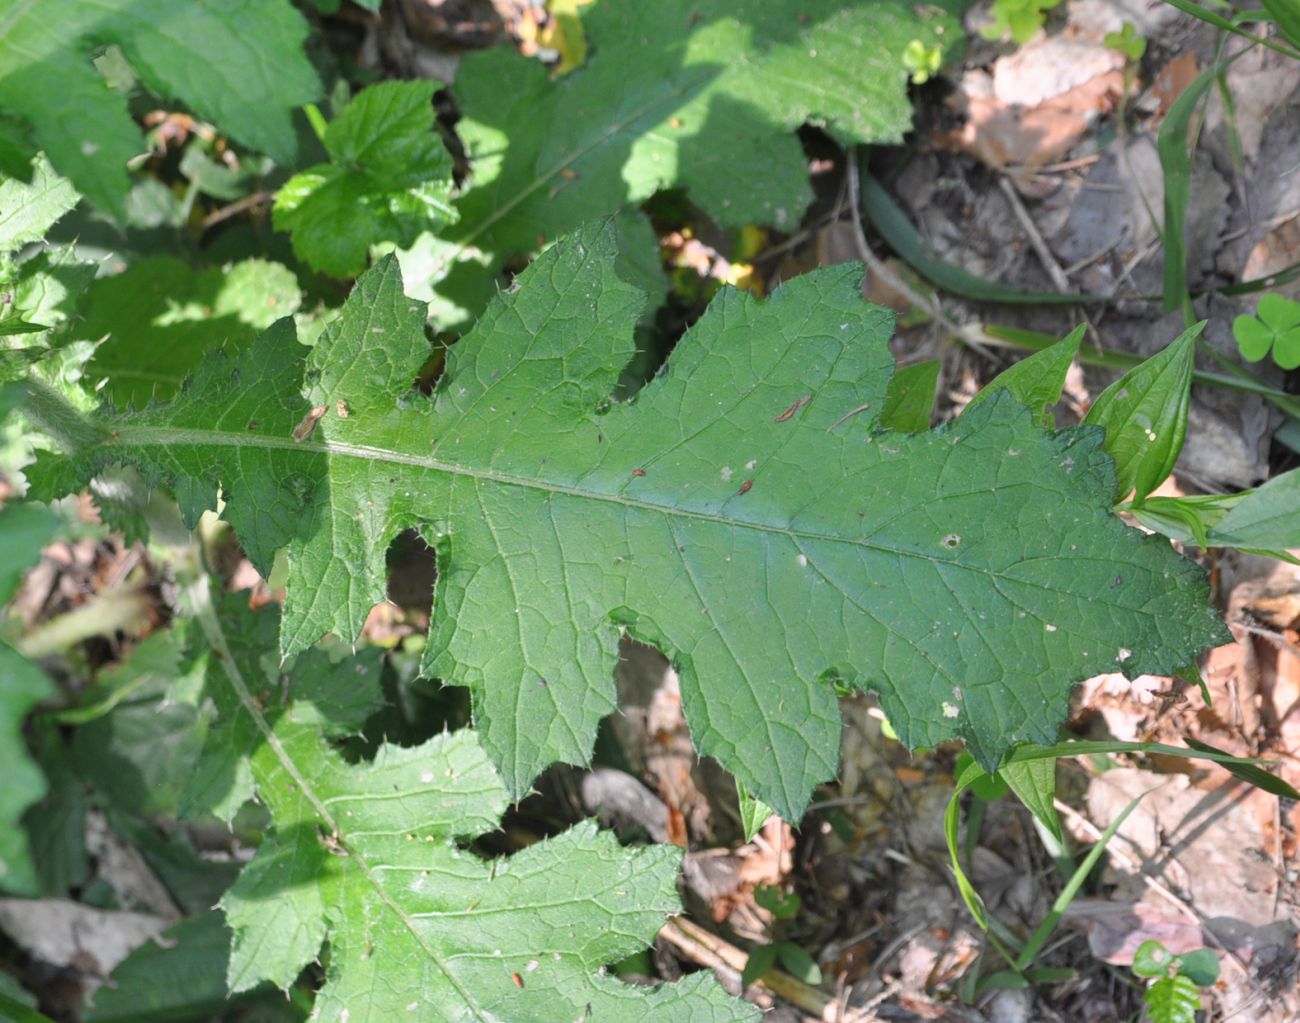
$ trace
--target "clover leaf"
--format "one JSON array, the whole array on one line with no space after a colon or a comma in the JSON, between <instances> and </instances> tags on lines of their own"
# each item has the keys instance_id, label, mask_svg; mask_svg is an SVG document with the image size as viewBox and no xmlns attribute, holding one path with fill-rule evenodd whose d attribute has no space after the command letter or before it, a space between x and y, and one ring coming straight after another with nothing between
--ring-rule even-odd
<instances>
[{"instance_id":1,"label":"clover leaf","mask_svg":"<svg viewBox=\"0 0 1300 1023\"><path fill-rule=\"evenodd\" d=\"M1246 315L1238 316L1233 323L1233 332L1243 357L1251 362L1259 362L1272 350L1273 361L1281 368L1289 370L1300 367L1300 303L1271 293L1260 298L1254 316Z\"/></svg>"}]
</instances>

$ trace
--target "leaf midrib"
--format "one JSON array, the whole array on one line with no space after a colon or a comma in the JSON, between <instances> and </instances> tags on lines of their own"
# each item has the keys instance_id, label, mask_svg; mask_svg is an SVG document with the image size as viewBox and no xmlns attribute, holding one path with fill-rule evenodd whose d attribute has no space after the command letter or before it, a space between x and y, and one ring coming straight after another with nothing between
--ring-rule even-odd
<instances>
[{"instance_id":1,"label":"leaf midrib","mask_svg":"<svg viewBox=\"0 0 1300 1023\"><path fill-rule=\"evenodd\" d=\"M191 606L211 646L219 654L223 670L242 708L250 717L267 745L321 820L346 850L349 858L370 884L386 907L390 909L476 1017L484 1023L493 1023L495 1017L484 1009L450 969L445 960L417 929L414 919L395 900L380 882L375 871L342 831L323 800L287 751L259 708L226 640L225 633L212 605L204 582L192 584L188 594Z\"/></svg>"},{"instance_id":2,"label":"leaf midrib","mask_svg":"<svg viewBox=\"0 0 1300 1023\"><path fill-rule=\"evenodd\" d=\"M951 567L1056 594L1077 595L1030 579L1009 576L1003 571L962 561L943 558L920 551L807 529L782 526L669 505L491 470L481 469L379 447L313 440L297 442L290 438L211 430L139 426L122 426L105 445L110 451L117 445L169 448L177 444L209 445L246 449L281 450L409 466L504 486L513 486L545 493L607 503L670 517L706 522L730 529L747 529L766 534L783 536L797 544L799 540L844 544L879 553L920 560L933 565ZM1094 593L1088 600L1126 613L1157 619L1160 615L1143 607L1115 604Z\"/></svg>"}]
</instances>

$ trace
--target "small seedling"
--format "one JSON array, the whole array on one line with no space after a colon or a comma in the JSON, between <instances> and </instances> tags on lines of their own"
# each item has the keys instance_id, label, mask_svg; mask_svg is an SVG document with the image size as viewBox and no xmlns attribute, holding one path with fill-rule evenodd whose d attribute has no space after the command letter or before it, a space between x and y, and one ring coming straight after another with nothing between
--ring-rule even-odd
<instances>
[{"instance_id":1,"label":"small seedling","mask_svg":"<svg viewBox=\"0 0 1300 1023\"><path fill-rule=\"evenodd\" d=\"M920 39L912 39L905 48L902 57L903 65L911 74L911 83L918 85L923 84L939 72L942 62L943 52L942 47L936 44L927 47Z\"/></svg>"},{"instance_id":2,"label":"small seedling","mask_svg":"<svg viewBox=\"0 0 1300 1023\"><path fill-rule=\"evenodd\" d=\"M1107 33L1104 39L1104 44L1107 48L1116 50L1126 55L1129 60L1135 62L1139 61L1145 53L1147 45L1146 39L1139 35L1131 22L1125 21L1120 31Z\"/></svg>"},{"instance_id":3,"label":"small seedling","mask_svg":"<svg viewBox=\"0 0 1300 1023\"><path fill-rule=\"evenodd\" d=\"M1199 989L1211 986L1219 976L1219 961L1213 952L1203 948L1178 955L1172 954L1160 941L1148 940L1139 946L1132 965L1133 975L1153 980L1147 990L1143 1000L1153 1023L1194 1023L1195 1014L1202 1006Z\"/></svg>"},{"instance_id":4,"label":"small seedling","mask_svg":"<svg viewBox=\"0 0 1300 1023\"><path fill-rule=\"evenodd\" d=\"M746 988L761 979L779 962L793 976L810 985L820 984L822 979L821 971L812 956L801 945L789 940L775 940L768 944L756 947L750 955L742 974L742 983ZM797 915L801 906L799 896L793 892L787 893L773 885L759 885L754 892L755 902L774 916L772 931L777 932L783 923Z\"/></svg>"},{"instance_id":5,"label":"small seedling","mask_svg":"<svg viewBox=\"0 0 1300 1023\"><path fill-rule=\"evenodd\" d=\"M1025 44L1044 26L1047 11L1057 6L1062 0L995 0L991 10L994 22L980 30L986 39L995 40L1004 38L1008 33L1017 44Z\"/></svg>"},{"instance_id":6,"label":"small seedling","mask_svg":"<svg viewBox=\"0 0 1300 1023\"><path fill-rule=\"evenodd\" d=\"M1280 368L1288 370L1300 367L1300 303L1271 293L1262 297L1257 304L1255 315L1240 315L1233 321L1233 333L1243 357L1249 362L1260 362L1271 350L1273 360Z\"/></svg>"}]
</instances>

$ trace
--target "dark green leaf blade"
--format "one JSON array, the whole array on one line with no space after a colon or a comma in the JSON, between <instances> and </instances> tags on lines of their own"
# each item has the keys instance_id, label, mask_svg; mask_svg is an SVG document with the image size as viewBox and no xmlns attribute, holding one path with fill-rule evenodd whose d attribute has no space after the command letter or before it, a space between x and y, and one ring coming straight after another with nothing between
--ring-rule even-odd
<instances>
[{"instance_id":1,"label":"dark green leaf blade","mask_svg":"<svg viewBox=\"0 0 1300 1023\"><path fill-rule=\"evenodd\" d=\"M1068 371L1073 362L1087 326L1081 324L1065 338L1055 344L1016 363L1001 373L975 395L966 408L976 407L1001 388L1007 390L1019 401L1041 417L1044 426L1050 427L1053 423L1048 408L1059 400Z\"/></svg>"},{"instance_id":2,"label":"dark green leaf blade","mask_svg":"<svg viewBox=\"0 0 1300 1023\"><path fill-rule=\"evenodd\" d=\"M232 997L224 983L231 936L219 912L211 910L186 918L165 930L157 941L147 941L124 959L113 971L111 983L99 988L85 1017L86 1023L180 1023L185 1020L213 1017L250 1001L248 995Z\"/></svg>"},{"instance_id":3,"label":"dark green leaf blade","mask_svg":"<svg viewBox=\"0 0 1300 1023\"><path fill-rule=\"evenodd\" d=\"M0 25L0 108L21 118L30 134L29 150L44 149L56 169L92 201L116 216L124 215L128 162L144 149L144 140L127 110L126 95L109 89L89 58L93 49L116 42L141 80L157 95L177 99L239 140L284 162L292 158L295 135L290 118L294 108L317 97L321 85L302 49L308 22L285 0L273 0L251 5L222 0L197 0L179 5L169 0L108 0L90 5L77 0L56 0L39 4L6 3L7 12Z\"/></svg>"},{"instance_id":4,"label":"dark green leaf blade","mask_svg":"<svg viewBox=\"0 0 1300 1023\"><path fill-rule=\"evenodd\" d=\"M0 640L0 749L0 773L5 779L0 788L0 889L27 895L38 894L39 888L26 833L19 823L22 813L46 791L46 780L28 753L23 734L23 719L36 703L52 694L53 685L43 672L5 642ZM35 564L54 531L56 520L47 510L30 505L16 504L0 509L0 607L7 603L16 591L24 571Z\"/></svg>"},{"instance_id":5,"label":"dark green leaf blade","mask_svg":"<svg viewBox=\"0 0 1300 1023\"><path fill-rule=\"evenodd\" d=\"M790 941L783 941L776 944L777 954L782 964L791 975L809 985L819 985L822 980L821 971L814 959L802 946Z\"/></svg>"},{"instance_id":6,"label":"dark green leaf blade","mask_svg":"<svg viewBox=\"0 0 1300 1023\"><path fill-rule=\"evenodd\" d=\"M210 350L221 348L237 349L280 318L296 312L302 300L295 277L284 265L260 259L246 259L225 267L197 271L187 263L170 256L156 255L142 259L120 274L95 280L87 290L84 302L85 319L80 336L102 341L85 370L96 384L106 379L106 391L117 405L143 405L152 400L170 397Z\"/></svg>"},{"instance_id":7,"label":"dark green leaf blade","mask_svg":"<svg viewBox=\"0 0 1300 1023\"><path fill-rule=\"evenodd\" d=\"M1029 292L979 278L936 256L884 187L865 171L860 175L863 210L873 225L905 263L936 286L950 293L975 300L1013 304L1085 304L1111 301L1100 296Z\"/></svg>"},{"instance_id":8,"label":"dark green leaf blade","mask_svg":"<svg viewBox=\"0 0 1300 1023\"><path fill-rule=\"evenodd\" d=\"M1169 475L1177 459L1185 437L1196 341L1206 325L1203 321L1184 332L1164 350L1123 375L1099 396L1084 419L1085 424L1100 426L1106 431L1105 449L1116 462L1116 500L1132 492L1137 505Z\"/></svg>"},{"instance_id":9,"label":"dark green leaf blade","mask_svg":"<svg viewBox=\"0 0 1300 1023\"><path fill-rule=\"evenodd\" d=\"M941 367L940 360L929 360L898 370L891 378L880 420L881 425L888 429L909 433L918 433L928 430L934 407L936 387Z\"/></svg>"},{"instance_id":10,"label":"dark green leaf blade","mask_svg":"<svg viewBox=\"0 0 1300 1023\"><path fill-rule=\"evenodd\" d=\"M956 4L916 5L900 0L845 5L834 0L779 0L758 5L739 0L677 0L629 5L603 0L581 10L590 56L581 68L553 82L542 64L501 48L464 56L453 87L462 119L456 126L471 164L471 178L458 200L461 222L445 232L428 274L441 299L455 292L463 314L477 315L478 289L463 289L458 268L484 260L490 277L512 256L531 253L593 218L641 203L662 188L680 188L715 221L728 227L756 223L787 229L798 223L811 198L805 159L793 132L812 120L842 143L900 141L912 118L903 54L910 42L951 49L961 35ZM761 175L736 174L744 166L764 168Z\"/></svg>"},{"instance_id":11,"label":"dark green leaf blade","mask_svg":"<svg viewBox=\"0 0 1300 1023\"><path fill-rule=\"evenodd\" d=\"M1180 954L1177 958L1180 971L1198 987L1209 987L1217 981L1221 969L1218 957L1211 949L1203 948Z\"/></svg>"},{"instance_id":12,"label":"dark green leaf blade","mask_svg":"<svg viewBox=\"0 0 1300 1023\"><path fill-rule=\"evenodd\" d=\"M777 947L774 943L756 946L749 954L741 976L742 987L748 987L760 980L775 966Z\"/></svg>"},{"instance_id":13,"label":"dark green leaf blade","mask_svg":"<svg viewBox=\"0 0 1300 1023\"><path fill-rule=\"evenodd\" d=\"M1188 138L1191 121L1198 105L1221 72L1221 68L1213 66L1204 70L1175 100L1161 124L1156 143L1164 179L1164 214L1162 239L1164 250L1164 279L1163 308L1166 313L1180 308L1187 298L1185 221L1190 191L1191 157Z\"/></svg>"}]
</instances>

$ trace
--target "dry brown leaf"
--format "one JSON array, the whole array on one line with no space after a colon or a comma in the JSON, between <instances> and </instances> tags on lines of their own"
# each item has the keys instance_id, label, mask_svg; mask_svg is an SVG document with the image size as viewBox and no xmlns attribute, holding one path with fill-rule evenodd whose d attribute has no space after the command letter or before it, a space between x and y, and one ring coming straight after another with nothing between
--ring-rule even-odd
<instances>
[{"instance_id":1,"label":"dry brown leaf","mask_svg":"<svg viewBox=\"0 0 1300 1023\"><path fill-rule=\"evenodd\" d=\"M1157 118L1162 119L1176 100L1198 75L1200 71L1195 53L1189 51L1169 61L1157 74L1152 84L1152 92L1158 103Z\"/></svg>"},{"instance_id":2,"label":"dry brown leaf","mask_svg":"<svg viewBox=\"0 0 1300 1023\"><path fill-rule=\"evenodd\" d=\"M1183 914L1176 915L1147 901L1116 901L1099 898L1080 898L1071 903L1062 919L1067 925L1082 929L1086 933L1090 950L1095 957L1113 965L1130 965L1140 943L1147 940L1158 940L1171 952L1178 954L1203 947L1205 940L1200 925Z\"/></svg>"},{"instance_id":3,"label":"dry brown leaf","mask_svg":"<svg viewBox=\"0 0 1300 1023\"><path fill-rule=\"evenodd\" d=\"M1006 103L997 97L987 74L980 71L968 72L949 104L966 118L961 129L937 132L933 141L942 148L968 153L991 167L1032 171L1061 158L1086 135L1097 114L1110 112L1124 85L1123 71L1113 70L1100 74L1032 107Z\"/></svg>"}]
</instances>

